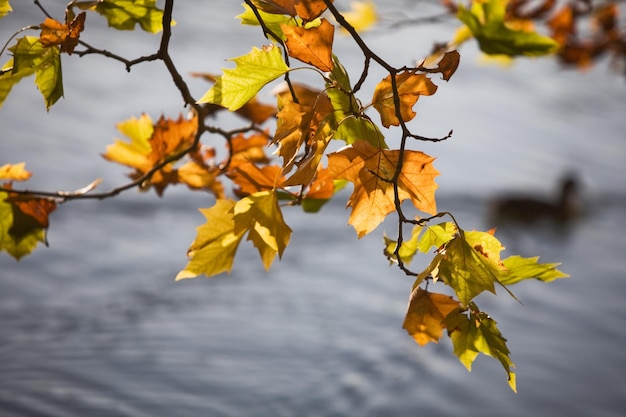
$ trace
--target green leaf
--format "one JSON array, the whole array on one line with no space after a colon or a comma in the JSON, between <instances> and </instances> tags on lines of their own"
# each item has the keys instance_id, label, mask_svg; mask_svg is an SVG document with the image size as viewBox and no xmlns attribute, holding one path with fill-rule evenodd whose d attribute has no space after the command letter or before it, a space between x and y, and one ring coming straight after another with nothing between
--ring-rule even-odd
<instances>
[{"instance_id":1,"label":"green leaf","mask_svg":"<svg viewBox=\"0 0 626 417\"><path fill-rule=\"evenodd\" d=\"M0 109L5 101L14 85L15 85L24 77L32 75L35 71L31 68L26 68L19 71L15 71L14 60L10 59L2 68L0 72Z\"/></svg>"},{"instance_id":2,"label":"green leaf","mask_svg":"<svg viewBox=\"0 0 626 417\"><path fill-rule=\"evenodd\" d=\"M248 236L247 240L251 240L258 250L266 269L269 269L276 255L281 257L290 240L291 230L284 221L278 202L278 198L276 193L272 191L261 191L246 197L235 204L234 211L235 233L242 233L248 230Z\"/></svg>"},{"instance_id":3,"label":"green leaf","mask_svg":"<svg viewBox=\"0 0 626 417\"><path fill-rule=\"evenodd\" d=\"M499 281L501 268L500 266L479 252L466 241L462 234L458 234L449 242L445 246L445 253L439 265L438 277L443 279L445 283L451 287L455 292L459 300L465 307L476 296L486 290L495 294L495 283Z\"/></svg>"},{"instance_id":4,"label":"green leaf","mask_svg":"<svg viewBox=\"0 0 626 417\"><path fill-rule=\"evenodd\" d=\"M233 209L236 203L229 199L218 199L213 207L206 209L199 209L208 221L197 228L197 235L188 251L189 261L185 268L178 273L176 280L195 277L203 274L209 277L225 272L231 271L236 251L245 231L235 232L235 224L233 216Z\"/></svg>"},{"instance_id":5,"label":"green leaf","mask_svg":"<svg viewBox=\"0 0 626 417\"><path fill-rule=\"evenodd\" d=\"M10 12L12 11L12 9L10 5L8 0L0 0L0 18L4 17L5 16Z\"/></svg>"},{"instance_id":6,"label":"green leaf","mask_svg":"<svg viewBox=\"0 0 626 417\"><path fill-rule=\"evenodd\" d=\"M63 96L63 88L61 64L60 51L58 47L50 47L45 49L43 56L41 61L35 70L35 82L44 98L47 110Z\"/></svg>"},{"instance_id":7,"label":"green leaf","mask_svg":"<svg viewBox=\"0 0 626 417\"><path fill-rule=\"evenodd\" d=\"M425 230L421 238L419 239L418 250L423 253L428 253L432 247L438 248L452 239L457 232L457 229L454 223L450 222L445 222L432 226L428 226Z\"/></svg>"},{"instance_id":8,"label":"green leaf","mask_svg":"<svg viewBox=\"0 0 626 417\"><path fill-rule=\"evenodd\" d=\"M403 241L398 254L400 258L405 265L409 265L417 251L418 241L418 237L422 230L423 226L415 226L412 230L410 239ZM390 239L385 235L384 237L385 247L385 254L390 261L391 262L398 262L395 253L397 246L397 241Z\"/></svg>"},{"instance_id":9,"label":"green leaf","mask_svg":"<svg viewBox=\"0 0 626 417\"><path fill-rule=\"evenodd\" d=\"M479 311L476 305L472 303L468 315L461 309L454 310L444 319L443 324L447 329L453 344L454 352L465 367L470 371L473 363L479 353L494 357L501 363L507 374L509 386L516 393L516 376L513 370L514 365L510 358L510 352L506 344L506 340L498 329L496 322L483 312Z\"/></svg>"},{"instance_id":10,"label":"green leaf","mask_svg":"<svg viewBox=\"0 0 626 417\"><path fill-rule=\"evenodd\" d=\"M3 66L3 72L0 76L0 105L3 103L13 86L23 78L35 73L35 83L43 96L48 110L63 94L63 90L61 64L60 52L58 46L45 48L41 43L37 37L26 36L17 40L17 43L9 49L13 54L13 59Z\"/></svg>"},{"instance_id":11,"label":"green leaf","mask_svg":"<svg viewBox=\"0 0 626 417\"><path fill-rule=\"evenodd\" d=\"M266 27L279 37L277 40L285 40L286 38L280 25L293 23L294 18L288 15L268 13L262 10L257 9ZM261 26L254 12L247 4L242 4L246 11L235 17L240 19L242 24L244 25Z\"/></svg>"},{"instance_id":12,"label":"green leaf","mask_svg":"<svg viewBox=\"0 0 626 417\"><path fill-rule=\"evenodd\" d=\"M214 103L233 111L240 108L256 95L265 85L286 73L289 69L284 62L280 48L273 45L268 45L260 49L254 47L251 52L246 55L237 58L231 59L237 66L233 69L224 69L224 74L218 78L212 87L197 103Z\"/></svg>"},{"instance_id":13,"label":"green leaf","mask_svg":"<svg viewBox=\"0 0 626 417\"><path fill-rule=\"evenodd\" d=\"M469 9L459 5L457 16L470 30L478 42L481 50L488 55L528 56L539 56L554 53L558 47L558 43L549 37L533 32L511 29L505 21L506 8L509 0L489 0L484 2L474 1Z\"/></svg>"},{"instance_id":14,"label":"green leaf","mask_svg":"<svg viewBox=\"0 0 626 417\"><path fill-rule=\"evenodd\" d=\"M134 30L137 23L145 31L152 33L159 33L162 29L163 11L156 6L156 0L100 0L96 1L80 1L73 4L81 10L91 10L95 11L106 18L109 26L119 30Z\"/></svg>"},{"instance_id":15,"label":"green leaf","mask_svg":"<svg viewBox=\"0 0 626 417\"><path fill-rule=\"evenodd\" d=\"M539 264L538 261L539 257L526 258L517 255L506 258L502 261L507 270L502 275L500 279L501 283L505 285L511 285L526 279L537 279L545 282L549 282L556 279L569 277L569 275L562 272L555 268L559 265L559 263Z\"/></svg>"},{"instance_id":16,"label":"green leaf","mask_svg":"<svg viewBox=\"0 0 626 417\"><path fill-rule=\"evenodd\" d=\"M18 260L24 256L30 254L40 242L45 243L45 228L31 228L27 233L16 236L15 233L11 233L15 220L15 210L13 205L5 200L9 194L5 192L0 192L0 251L5 251Z\"/></svg>"}]
</instances>

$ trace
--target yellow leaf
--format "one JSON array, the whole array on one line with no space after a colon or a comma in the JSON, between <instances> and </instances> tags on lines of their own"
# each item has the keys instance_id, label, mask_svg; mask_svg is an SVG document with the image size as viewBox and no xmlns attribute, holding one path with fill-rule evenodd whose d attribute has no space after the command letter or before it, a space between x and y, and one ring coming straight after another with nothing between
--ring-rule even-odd
<instances>
[{"instance_id":1,"label":"yellow leaf","mask_svg":"<svg viewBox=\"0 0 626 417\"><path fill-rule=\"evenodd\" d=\"M409 71L405 71L395 76L397 90L400 107L400 113L403 121L407 122L413 119L416 114L412 108L420 96L424 95L428 96L434 94L438 87L424 74L417 74ZM390 127L391 125L398 126L400 122L397 116L396 107L394 103L394 93L391 80L391 75L389 75L378 84L375 89L372 101L374 108L379 112L383 126Z\"/></svg>"},{"instance_id":2,"label":"yellow leaf","mask_svg":"<svg viewBox=\"0 0 626 417\"><path fill-rule=\"evenodd\" d=\"M350 11L342 12L342 14L348 23L358 31L365 31L371 29L378 20L378 14L374 2L370 0L368 1L354 1L350 3L351 8Z\"/></svg>"},{"instance_id":3,"label":"yellow leaf","mask_svg":"<svg viewBox=\"0 0 626 417\"><path fill-rule=\"evenodd\" d=\"M240 200L234 207L235 234L239 234L248 231L248 236L247 240L251 240L259 252L266 270L268 271L276 255L281 257L285 249L289 242L292 230L285 223L279 206L276 193L272 191L261 191Z\"/></svg>"},{"instance_id":4,"label":"yellow leaf","mask_svg":"<svg viewBox=\"0 0 626 417\"><path fill-rule=\"evenodd\" d=\"M188 250L189 261L185 268L178 273L176 280L195 277L203 274L209 277L225 272L231 271L237 249L244 232L235 233L235 223L233 217L233 209L236 203L229 199L218 199L213 207L206 209L199 209L206 219L206 223L196 228L198 234Z\"/></svg>"},{"instance_id":5,"label":"yellow leaf","mask_svg":"<svg viewBox=\"0 0 626 417\"><path fill-rule=\"evenodd\" d=\"M0 167L0 180L15 181L21 181L28 180L32 175L29 171L25 170L25 162L15 164L6 164Z\"/></svg>"}]
</instances>

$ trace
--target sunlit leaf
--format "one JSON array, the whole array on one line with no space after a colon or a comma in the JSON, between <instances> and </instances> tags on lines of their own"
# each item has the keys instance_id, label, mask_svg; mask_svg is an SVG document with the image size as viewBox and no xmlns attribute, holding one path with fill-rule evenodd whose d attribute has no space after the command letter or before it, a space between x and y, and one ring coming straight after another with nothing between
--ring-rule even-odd
<instances>
[{"instance_id":1,"label":"sunlit leaf","mask_svg":"<svg viewBox=\"0 0 626 417\"><path fill-rule=\"evenodd\" d=\"M61 52L65 52L71 54L78 43L80 32L83 32L86 13L82 12L72 20L66 24L60 22L54 19L46 18L44 22L40 24L41 32L40 37L40 41L44 47L59 46Z\"/></svg>"},{"instance_id":2,"label":"sunlit leaf","mask_svg":"<svg viewBox=\"0 0 626 417\"><path fill-rule=\"evenodd\" d=\"M500 279L503 285L511 285L526 279L535 279L546 282L552 281L556 279L569 277L569 275L562 272L555 268L561 264L555 263L542 264L538 263L539 257L526 258L517 255L506 258L502 261L507 270L502 275Z\"/></svg>"},{"instance_id":3,"label":"sunlit leaf","mask_svg":"<svg viewBox=\"0 0 626 417\"><path fill-rule=\"evenodd\" d=\"M8 49L13 53L13 59L4 65L0 78L0 105L3 103L14 85L24 77L35 74L35 83L43 96L48 110L63 94L61 64L59 48L55 47L44 48L38 37L27 36L17 40L16 44Z\"/></svg>"},{"instance_id":4,"label":"sunlit leaf","mask_svg":"<svg viewBox=\"0 0 626 417\"><path fill-rule=\"evenodd\" d=\"M237 187L236 194L240 196L245 196L254 194L260 191L269 191L281 186L284 180L281 167L274 165L260 167L251 162L245 162L240 164L232 171L228 175Z\"/></svg>"},{"instance_id":5,"label":"sunlit leaf","mask_svg":"<svg viewBox=\"0 0 626 417\"><path fill-rule=\"evenodd\" d=\"M5 16L12 11L12 9L9 3L9 0L0 0L0 18L4 17Z\"/></svg>"},{"instance_id":6,"label":"sunlit leaf","mask_svg":"<svg viewBox=\"0 0 626 417\"><path fill-rule=\"evenodd\" d=\"M206 219L206 223L196 228L197 235L190 247L187 254L190 260L184 269L177 274L176 280L204 275L208 277L231 271L237 249L246 230L235 233L235 226L233 209L235 205L234 201L227 199L218 199L213 207L205 209L199 209Z\"/></svg>"},{"instance_id":7,"label":"sunlit leaf","mask_svg":"<svg viewBox=\"0 0 626 417\"><path fill-rule=\"evenodd\" d=\"M289 69L283 61L280 48L273 45L263 46L263 49L253 48L251 52L245 55L231 60L237 65L235 69L224 69L224 74L218 78L214 85L197 103L213 103L227 108L232 111L239 109L257 94L265 85L286 73Z\"/></svg>"},{"instance_id":8,"label":"sunlit leaf","mask_svg":"<svg viewBox=\"0 0 626 417\"><path fill-rule=\"evenodd\" d=\"M322 19L319 27L309 28L283 25L282 29L286 39L286 44L289 55L301 61L312 65L325 72L331 71L333 64L331 56L334 31L334 26L325 19Z\"/></svg>"},{"instance_id":9,"label":"sunlit leaf","mask_svg":"<svg viewBox=\"0 0 626 417\"><path fill-rule=\"evenodd\" d=\"M403 327L414 339L421 347L430 342L437 343L442 335L445 325L441 323L449 313L460 307L460 303L449 296L441 294L428 292L420 288L412 290L406 315L404 320Z\"/></svg>"},{"instance_id":10,"label":"sunlit leaf","mask_svg":"<svg viewBox=\"0 0 626 417\"><path fill-rule=\"evenodd\" d=\"M354 185L354 190L347 203L352 209L349 222L355 229L359 238L375 229L389 213L395 210L394 188L391 180L395 174L399 159L400 151L379 149L375 148L365 141L359 141L327 156L329 161L328 167L335 178L350 180ZM398 177L399 201L410 199L416 208L424 212L432 214L436 214L436 205L434 195L437 186L434 180L439 173L433 166L433 158L421 152L405 150L402 169Z\"/></svg>"},{"instance_id":11,"label":"sunlit leaf","mask_svg":"<svg viewBox=\"0 0 626 417\"><path fill-rule=\"evenodd\" d=\"M16 164L6 164L0 167L0 180L9 181L23 181L28 179L33 175L25 169L25 162Z\"/></svg>"},{"instance_id":12,"label":"sunlit leaf","mask_svg":"<svg viewBox=\"0 0 626 417\"><path fill-rule=\"evenodd\" d=\"M478 42L481 50L487 54L516 56L520 55L533 56L540 56L556 52L558 43L549 37L541 35L538 32L514 29L505 21L506 9L509 0L487 0L485 1L473 1L470 10L459 4L457 16L469 29Z\"/></svg>"},{"instance_id":13,"label":"sunlit leaf","mask_svg":"<svg viewBox=\"0 0 626 417\"><path fill-rule=\"evenodd\" d=\"M454 352L466 368L470 371L473 363L480 352L499 360L507 374L509 387L516 392L516 376L513 370L514 365L510 358L510 352L496 322L483 312L479 311L473 303L468 313L459 310L451 312L444 321L454 347Z\"/></svg>"},{"instance_id":14,"label":"sunlit leaf","mask_svg":"<svg viewBox=\"0 0 626 417\"><path fill-rule=\"evenodd\" d=\"M324 0L294 0L295 9L298 16L302 18L304 22L310 22L314 20L322 14L327 8Z\"/></svg>"},{"instance_id":15,"label":"sunlit leaf","mask_svg":"<svg viewBox=\"0 0 626 417\"><path fill-rule=\"evenodd\" d=\"M426 227L420 239L417 247L420 252L427 253L433 248L438 248L452 239L458 231L454 223L450 222L446 222Z\"/></svg>"},{"instance_id":16,"label":"sunlit leaf","mask_svg":"<svg viewBox=\"0 0 626 417\"><path fill-rule=\"evenodd\" d=\"M350 6L350 10L342 12L343 16L350 25L356 30L360 32L368 30L374 26L378 20L378 14L374 2L370 0L365 1L351 1Z\"/></svg>"},{"instance_id":17,"label":"sunlit leaf","mask_svg":"<svg viewBox=\"0 0 626 417\"><path fill-rule=\"evenodd\" d=\"M109 26L119 30L134 30L137 24L144 30L151 33L159 33L162 29L163 11L157 7L156 0L104 0L92 1L89 0L85 1L78 1L72 4L82 10L93 10L106 18Z\"/></svg>"},{"instance_id":18,"label":"sunlit leaf","mask_svg":"<svg viewBox=\"0 0 626 417\"><path fill-rule=\"evenodd\" d=\"M287 14L272 14L260 9L258 11L266 28L267 28L280 39L277 40L285 40L285 36L282 31L282 25L288 25L294 23L291 15ZM248 4L243 4L245 11L241 14L237 16L241 21L242 24L247 25L259 26L260 24L253 10L249 6Z\"/></svg>"},{"instance_id":19,"label":"sunlit leaf","mask_svg":"<svg viewBox=\"0 0 626 417\"><path fill-rule=\"evenodd\" d=\"M407 71L404 71L395 76L398 97L400 108L400 113L403 121L407 122L413 119L416 114L413 110L413 106L421 96L434 94L438 87L424 74L419 74ZM401 123L396 113L396 106L394 102L394 93L390 74L376 86L372 100L372 104L376 110L380 113L382 125L386 127L397 126Z\"/></svg>"},{"instance_id":20,"label":"sunlit leaf","mask_svg":"<svg viewBox=\"0 0 626 417\"><path fill-rule=\"evenodd\" d=\"M251 241L258 250L266 270L268 270L276 256L282 257L284 251L289 242L292 231L284 221L276 193L271 191L262 191L244 198L235 204L234 211L235 233L248 232L247 240Z\"/></svg>"},{"instance_id":21,"label":"sunlit leaf","mask_svg":"<svg viewBox=\"0 0 626 417\"><path fill-rule=\"evenodd\" d=\"M389 238L385 235L384 237L385 247L384 253L391 262L398 262L398 255L400 259L405 265L409 265L417 252L418 240L420 234L423 228L422 226L414 226L411 233L411 237L408 239L404 239L397 255L395 254L397 247L397 241Z\"/></svg>"}]
</instances>

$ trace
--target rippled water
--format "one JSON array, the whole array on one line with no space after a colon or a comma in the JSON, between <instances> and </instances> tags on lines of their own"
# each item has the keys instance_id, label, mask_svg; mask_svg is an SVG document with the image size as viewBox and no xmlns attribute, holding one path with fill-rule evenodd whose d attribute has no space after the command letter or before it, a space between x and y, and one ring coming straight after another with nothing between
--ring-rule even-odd
<instances>
[{"instance_id":1,"label":"rippled water","mask_svg":"<svg viewBox=\"0 0 626 417\"><path fill-rule=\"evenodd\" d=\"M317 216L286 212L295 234L283 260L265 273L254 249L244 244L232 275L174 283L172 278L185 263L184 254L203 218L195 208L212 204L206 196L174 190L161 199L130 193L109 201L71 203L53 213L49 248L42 248L18 263L0 253L0 416L25 416L347 416L462 415L481 416L621 416L626 408L626 355L624 351L626 217L625 82L599 68L587 74L557 72L549 62L519 62L512 70L476 66L469 47L460 71L432 97L418 104L419 132L436 136L455 129L454 140L424 149L437 157L440 171L439 209L452 211L465 229L489 227L484 217L491 197L504 189L531 189L548 194L563 171L574 167L584 179L587 216L564 236L547 230L499 230L510 252L541 256L544 262L559 262L572 277L549 284L527 282L512 288L524 306L504 295L480 297L479 305L494 316L508 341L518 372L518 394L510 393L503 370L494 359L479 357L471 374L452 356L450 342L419 348L401 328L411 282L389 266L380 254L382 232L394 233L390 224L359 241L346 223L345 194ZM115 135L114 123L142 112L177 114L177 95L158 66L137 67L127 75L121 66L98 57L64 60L66 98L47 115L33 86L24 81L0 112L0 164L25 160L35 173L32 186L75 189L98 177L105 177L104 187L121 183L123 171L97 158ZM181 71L218 71L222 58L240 55L263 42L257 33L229 19L241 11L237 3L219 1L220 8L203 9L201 2L181 2L174 39ZM408 28L375 32L366 39L391 60L411 59L443 36ZM137 40L115 45L130 55L150 52L150 38L138 35ZM108 32L97 30L89 40L95 43L109 41ZM406 2L386 2L390 17ZM26 25L39 17L16 11ZM0 24L2 39L11 31L5 18ZM196 95L203 93L207 85L193 81ZM406 52L408 35L418 52Z\"/></svg>"}]
</instances>

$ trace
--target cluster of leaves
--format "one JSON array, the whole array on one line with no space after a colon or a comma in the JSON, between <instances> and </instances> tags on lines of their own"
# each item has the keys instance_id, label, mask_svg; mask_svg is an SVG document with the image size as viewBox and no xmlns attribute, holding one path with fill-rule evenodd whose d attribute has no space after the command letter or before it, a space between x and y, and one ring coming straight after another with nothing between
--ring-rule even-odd
<instances>
[{"instance_id":1,"label":"cluster of leaves","mask_svg":"<svg viewBox=\"0 0 626 417\"><path fill-rule=\"evenodd\" d=\"M190 74L207 80L213 85L197 100L168 54L174 0L166 0L163 10L156 6L156 0L73 0L66 6L64 23L51 18L41 6L45 21L25 29L41 31L39 36L23 36L7 49L11 55L0 71L0 106L16 83L32 74L48 109L63 95L61 55L101 54L124 64L127 70L138 64L154 61L163 63L189 110L189 116L151 118L145 114L119 123L118 129L125 137L108 146L102 157L132 169L129 182L106 192L94 193L97 181L73 192L44 192L13 189L12 183L30 178L22 163L0 166L0 249L19 259L45 240L49 212L68 200L112 197L128 189L154 190L161 196L169 185L184 184L192 189L213 193L215 205L199 210L206 218L188 252L189 261L175 279L215 275L232 270L236 252L244 236L256 247L266 270L286 251L292 232L281 212L288 207L299 207L308 212L316 212L350 182L353 188L346 205L351 209L348 220L359 238L373 232L390 214L397 216L397 236L384 239L384 254L404 274L415 279L403 328L421 345L439 340L445 328L452 341L455 353L468 370L479 353L495 357L505 369L511 389L516 390L515 375L506 342L493 319L479 309L474 299L485 291L495 293L497 284L512 295L507 286L529 279L548 281L567 276L556 269L557 264L539 264L538 258L500 257L503 247L492 232L464 231L450 213L438 212L435 196L437 171L433 165L434 158L413 148L422 141L436 142L450 138L453 131L439 138L424 137L412 131L418 99L437 93L437 79L448 81L454 74L461 58L456 46L473 36L485 53L510 56L571 55L573 24L567 25L562 17L552 19L553 37L541 35L527 22L555 6L547 1L540 10L524 16L524 0L475 0L466 7L448 4L463 25L451 41L436 47L425 59L399 67L392 66L369 48L359 34L376 20L374 3L356 3L354 10L340 13L331 0L245 0L239 22L258 27L268 43L230 61L235 65L218 75L207 73ZM140 29L162 35L158 50L154 54L130 60L80 40L89 13L102 15L111 27L120 30ZM352 39L365 60L358 80L354 83L332 48L338 28ZM245 127L228 131L208 123L209 117L217 117L220 111L234 112L246 121ZM620 42L612 8L597 16L612 49ZM264 104L255 98L262 89L282 78L274 105ZM387 73L370 93L360 91L375 64ZM316 74L320 83L315 87L294 81L296 70L304 69ZM426 268L420 272L409 269L417 253L435 255ZM436 283L452 292L452 296L427 290ZM11 11L8 0L0 0L0 18ZM446 215L454 221L431 224ZM275 158L266 153L269 147L276 147ZM225 180L233 186L228 193Z\"/></svg>"}]
</instances>

